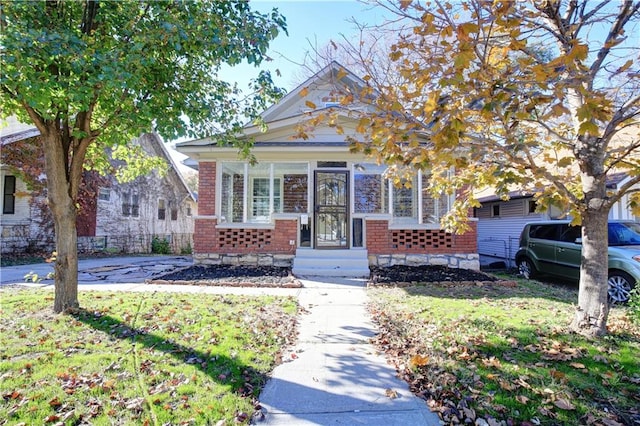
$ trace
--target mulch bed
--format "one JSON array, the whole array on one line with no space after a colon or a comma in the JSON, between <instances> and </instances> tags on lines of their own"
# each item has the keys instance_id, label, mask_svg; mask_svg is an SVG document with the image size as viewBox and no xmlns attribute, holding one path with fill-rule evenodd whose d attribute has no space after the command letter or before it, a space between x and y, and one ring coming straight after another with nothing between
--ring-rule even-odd
<instances>
[{"instance_id":1,"label":"mulch bed","mask_svg":"<svg viewBox=\"0 0 640 426\"><path fill-rule=\"evenodd\" d=\"M396 265L388 267L371 267L371 275L367 286L382 287L388 286L397 287L406 287L420 285L501 285L511 287L516 286L515 281L508 281L500 280L493 276L479 271L446 267L448 266L432 265L413 266Z\"/></svg>"},{"instance_id":2,"label":"mulch bed","mask_svg":"<svg viewBox=\"0 0 640 426\"><path fill-rule=\"evenodd\" d=\"M217 286L248 287L272 287L295 288L302 287L302 283L292 275L291 268L285 267L263 266L225 265L194 265L145 281L150 284L198 285Z\"/></svg>"},{"instance_id":3,"label":"mulch bed","mask_svg":"<svg viewBox=\"0 0 640 426\"><path fill-rule=\"evenodd\" d=\"M233 265L194 265L145 281L151 284L197 285L218 286L251 287L272 287L295 288L302 287L302 283L291 273L291 268L285 267ZM408 266L396 265L389 267L371 267L371 275L366 285L375 287L386 286L404 287L430 284L447 285L495 285L516 286L514 281L501 281L490 275L477 271L432 265L426 266Z\"/></svg>"}]
</instances>

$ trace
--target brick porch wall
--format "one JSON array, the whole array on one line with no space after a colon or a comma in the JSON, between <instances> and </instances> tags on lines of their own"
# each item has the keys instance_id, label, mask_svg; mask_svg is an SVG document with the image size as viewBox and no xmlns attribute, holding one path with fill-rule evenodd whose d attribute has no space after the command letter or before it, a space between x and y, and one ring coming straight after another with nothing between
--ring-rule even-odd
<instances>
[{"instance_id":1,"label":"brick porch wall","mask_svg":"<svg viewBox=\"0 0 640 426\"><path fill-rule=\"evenodd\" d=\"M435 264L468 269L479 269L479 257L477 253L477 222L469 222L471 230L461 235L457 235L440 230L410 229L389 229L387 220L366 220L366 247L368 251L370 265L389 266L396 264L414 265L423 264Z\"/></svg>"}]
</instances>

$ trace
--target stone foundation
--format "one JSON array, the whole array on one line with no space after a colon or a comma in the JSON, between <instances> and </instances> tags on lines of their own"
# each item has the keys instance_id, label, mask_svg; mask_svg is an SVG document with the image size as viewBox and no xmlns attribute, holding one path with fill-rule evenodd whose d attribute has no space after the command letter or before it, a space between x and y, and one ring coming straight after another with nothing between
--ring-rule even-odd
<instances>
[{"instance_id":1,"label":"stone foundation","mask_svg":"<svg viewBox=\"0 0 640 426\"><path fill-rule=\"evenodd\" d=\"M193 259L195 264L204 265L243 265L264 266L287 267L292 267L293 261L295 255L283 254L270 254L266 253L252 254L218 254L211 253L207 254L194 254Z\"/></svg>"},{"instance_id":2,"label":"stone foundation","mask_svg":"<svg viewBox=\"0 0 640 426\"><path fill-rule=\"evenodd\" d=\"M379 255L368 255L369 265L373 266L386 267L397 265L413 266L428 265L434 265L447 266L453 268L476 270L480 270L479 254L405 254Z\"/></svg>"}]
</instances>

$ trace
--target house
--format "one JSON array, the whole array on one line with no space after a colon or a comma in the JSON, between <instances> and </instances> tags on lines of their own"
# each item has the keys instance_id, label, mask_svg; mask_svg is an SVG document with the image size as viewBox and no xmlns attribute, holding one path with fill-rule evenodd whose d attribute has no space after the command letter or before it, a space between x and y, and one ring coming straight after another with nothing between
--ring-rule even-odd
<instances>
[{"instance_id":1,"label":"house","mask_svg":"<svg viewBox=\"0 0 640 426\"><path fill-rule=\"evenodd\" d=\"M261 116L268 126L266 133L257 125L248 124L240 138L254 138L252 153L258 162L254 165L239 158L237 148L219 145L211 138L183 142L176 146L177 150L189 156L199 164L199 214L195 217L194 261L205 264L242 263L292 266L295 274L308 275L369 276L369 266L434 264L471 269L480 268L476 246L476 224L472 218L470 231L462 235L455 235L442 229L439 221L455 201L448 195L434 199L425 192L427 178L416 169L410 186L397 187L387 178L385 166L376 164L364 154L350 152L347 136L356 134L357 121L344 112L339 118L345 134L339 134L326 123L318 125L307 140L297 137L296 127L315 115L340 106L340 99L350 87L360 87L365 83L334 61L265 111Z\"/></svg>"},{"instance_id":2,"label":"house","mask_svg":"<svg viewBox=\"0 0 640 426\"><path fill-rule=\"evenodd\" d=\"M84 172L77 224L79 252L102 250L131 253L150 252L154 243L175 253L190 252L193 246L193 218L196 212L196 201L159 136L155 134L144 134L132 142L141 147L146 155L160 157L169 165L164 175L155 171L146 176L141 176L128 183L119 183L114 176L101 176L94 172ZM38 148L32 139L40 136L36 128L19 123L11 117L6 127L2 129L3 162L0 166L0 180L3 196L0 220L1 245L2 253L52 251L54 246L52 220L49 215L45 193L41 164L37 167ZM15 166L27 174L33 167L34 181L29 185L15 173ZM11 164L10 152L23 152L28 149L35 149L34 154L26 155Z\"/></svg>"},{"instance_id":3,"label":"house","mask_svg":"<svg viewBox=\"0 0 640 426\"><path fill-rule=\"evenodd\" d=\"M534 193L529 191L511 191L508 195L508 199L504 200L494 194L490 188L481 193L477 194L481 207L475 209L474 215L477 219L478 250L481 265L486 266L494 264L502 264L507 267L515 267L515 254L519 247L519 240L520 234L526 223L566 218L565 212L553 207L543 212L536 211L536 203L534 199ZM625 194L620 201L614 204L609 213L609 220L639 220L640 218L634 215L629 207L629 195ZM621 172L611 174L607 180L607 188L611 191L616 191L630 179L628 174Z\"/></svg>"}]
</instances>

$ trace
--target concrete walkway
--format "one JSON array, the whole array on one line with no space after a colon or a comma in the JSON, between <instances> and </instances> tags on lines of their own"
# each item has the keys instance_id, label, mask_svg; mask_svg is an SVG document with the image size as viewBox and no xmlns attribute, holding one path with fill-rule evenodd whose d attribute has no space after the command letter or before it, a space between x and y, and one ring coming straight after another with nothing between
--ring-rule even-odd
<instances>
[{"instance_id":1,"label":"concrete walkway","mask_svg":"<svg viewBox=\"0 0 640 426\"><path fill-rule=\"evenodd\" d=\"M440 425L438 417L430 411L424 402L411 394L406 383L397 378L395 369L387 363L384 354L378 353L368 340L375 335L375 327L370 320L365 306L367 299L366 289L362 280L311 278L302 281L305 287L299 293L299 303L309 311L300 318L298 341L289 360L276 368L260 397L265 417L263 424L270 425L426 425Z\"/></svg>"},{"instance_id":2,"label":"concrete walkway","mask_svg":"<svg viewBox=\"0 0 640 426\"><path fill-rule=\"evenodd\" d=\"M366 309L367 293L363 280L311 277L301 280L305 287L296 289L272 288L160 285L144 284L144 279L168 269L182 267L191 262L188 257L165 257L101 259L80 261L80 290L142 292L157 291L202 294L288 295L297 297L302 308L307 311L299 317L299 334L297 344L287 352L284 363L275 368L259 399L263 408L264 418L259 424L268 425L356 425L381 426L404 425L440 425L438 417L427 408L426 403L411 394L406 383L396 377L395 369L387 363L384 354L378 353L368 340L375 335L375 328ZM24 283L23 275L33 269L42 275L52 268L50 264L2 268L2 284ZM52 282L46 281L33 286L53 288Z\"/></svg>"}]
</instances>

